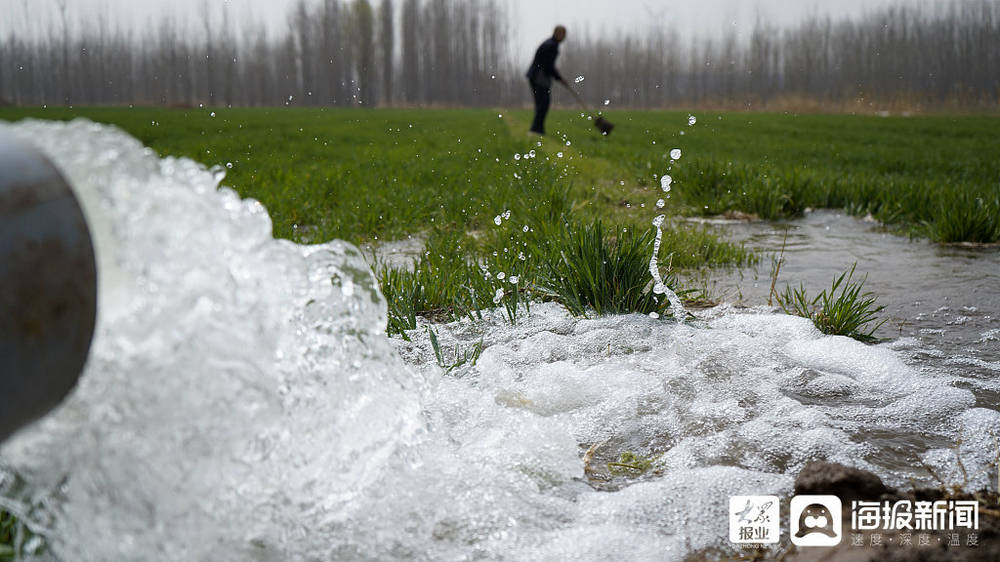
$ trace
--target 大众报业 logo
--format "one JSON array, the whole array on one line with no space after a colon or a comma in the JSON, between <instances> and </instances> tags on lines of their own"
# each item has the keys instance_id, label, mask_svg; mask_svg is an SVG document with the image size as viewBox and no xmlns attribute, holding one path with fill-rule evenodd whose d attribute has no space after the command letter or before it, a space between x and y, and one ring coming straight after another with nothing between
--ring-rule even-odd
<instances>
[{"instance_id":1,"label":"\u5927\u4f17\u62a5\u4e1a logo","mask_svg":"<svg viewBox=\"0 0 1000 562\"><path fill-rule=\"evenodd\" d=\"M789 516L790 530L790 536L792 543L798 546L834 546L840 543L842 535L842 502L837 496L827 495L798 495L791 499Z\"/></svg>"},{"instance_id":2,"label":"\u5927\u4f17\u62a5\u4e1a logo","mask_svg":"<svg viewBox=\"0 0 1000 562\"><path fill-rule=\"evenodd\" d=\"M779 539L779 527L780 523L779 510L779 501L777 496L730 496L729 515L730 524L729 531L730 541L741 544L756 544L777 543Z\"/></svg>"}]
</instances>

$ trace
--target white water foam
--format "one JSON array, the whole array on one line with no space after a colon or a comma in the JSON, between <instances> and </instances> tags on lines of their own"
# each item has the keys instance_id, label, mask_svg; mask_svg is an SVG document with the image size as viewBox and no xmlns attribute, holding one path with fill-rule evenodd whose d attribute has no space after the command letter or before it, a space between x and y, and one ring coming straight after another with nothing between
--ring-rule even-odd
<instances>
[{"instance_id":1,"label":"white water foam","mask_svg":"<svg viewBox=\"0 0 1000 562\"><path fill-rule=\"evenodd\" d=\"M446 373L437 364L425 331L412 332L413 343L384 337L385 305L356 248L340 242L305 247L270 239L270 221L261 206L215 186L222 177L187 160L159 159L118 129L77 121L67 124L28 122L4 127L41 145L77 187L94 229L101 275L99 327L90 361L77 392L49 418L21 432L0 451L0 503L46 531L55 558L78 560L555 560L668 560L727 543L726 510L730 494L790 494L794 475L809 460L830 460L875 470L898 485L918 471L888 463L874 439L928 439L915 453L947 475L946 444L964 431L981 436L1000 429L1000 414L975 407L973 393L954 387L949 376L916 368L893 345L866 346L845 338L824 336L803 318L720 307L687 324L631 315L577 320L556 304L537 304L520 325L460 322L436 327L444 352L483 341L479 363ZM615 477L606 466L627 450L652 459L652 469L642 478ZM981 438L965 438L961 453L970 473L992 460Z\"/></svg>"},{"instance_id":2,"label":"white water foam","mask_svg":"<svg viewBox=\"0 0 1000 562\"><path fill-rule=\"evenodd\" d=\"M287 552L311 530L345 518L396 449L423 431L417 380L400 362L384 337L385 306L374 279L357 249L342 242L306 247L271 238L271 221L262 205L216 187L223 175L188 160L162 159L119 130L79 120L68 124L28 122L3 127L43 148L74 186L90 223L97 254L99 277L99 319L90 359L77 390L53 415L3 445L2 460L32 485L36 502L50 493L51 522L21 510L28 520L52 526L53 548L62 558L77 560L206 560L247 559L251 552Z\"/></svg>"}]
</instances>

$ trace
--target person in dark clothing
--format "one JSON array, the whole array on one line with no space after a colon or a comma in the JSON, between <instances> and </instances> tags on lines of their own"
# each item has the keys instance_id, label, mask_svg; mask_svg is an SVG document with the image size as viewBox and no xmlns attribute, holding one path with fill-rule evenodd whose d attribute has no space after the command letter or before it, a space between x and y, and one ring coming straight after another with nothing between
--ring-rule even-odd
<instances>
[{"instance_id":1,"label":"person in dark clothing","mask_svg":"<svg viewBox=\"0 0 1000 562\"><path fill-rule=\"evenodd\" d=\"M530 131L544 136L544 123L551 101L551 87L553 79L565 83L561 75L555 67L555 61L558 55L559 45L566 37L566 28L560 25L555 28L552 36L541 44L538 48L527 74L535 105L535 115Z\"/></svg>"}]
</instances>

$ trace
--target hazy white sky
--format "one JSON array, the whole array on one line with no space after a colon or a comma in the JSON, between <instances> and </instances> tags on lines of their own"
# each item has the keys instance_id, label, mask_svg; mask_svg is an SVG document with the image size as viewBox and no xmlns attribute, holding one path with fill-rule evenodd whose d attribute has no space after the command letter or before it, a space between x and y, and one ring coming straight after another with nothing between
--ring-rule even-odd
<instances>
[{"instance_id":1,"label":"hazy white sky","mask_svg":"<svg viewBox=\"0 0 1000 562\"><path fill-rule=\"evenodd\" d=\"M514 28L511 38L512 48L519 58L529 58L537 44L551 33L551 28L558 22L569 27L569 38L563 49L571 49L575 31L588 27L592 31L639 30L653 26L667 26L685 33L718 34L725 32L744 33L758 18L780 25L793 23L810 14L851 15L861 16L873 8L901 0L556 0L499 0L510 6ZM194 24L207 5L217 18L226 4L236 23L247 17L268 22L272 30L282 29L291 0L65 0L72 21L93 20L103 12L112 25L133 26L144 29L147 22L154 21L166 13L177 14ZM0 0L0 35L16 30L37 33L55 24L58 17L57 0ZM927 0L902 0L907 3L918 3ZM377 5L382 0L370 0ZM402 0L393 0L398 6Z\"/></svg>"}]
</instances>

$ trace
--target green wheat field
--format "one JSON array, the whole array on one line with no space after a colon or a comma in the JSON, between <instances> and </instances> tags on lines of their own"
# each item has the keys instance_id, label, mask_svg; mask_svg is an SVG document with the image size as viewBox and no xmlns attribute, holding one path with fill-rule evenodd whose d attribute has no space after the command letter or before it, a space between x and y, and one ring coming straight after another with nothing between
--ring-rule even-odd
<instances>
[{"instance_id":1,"label":"green wheat field","mask_svg":"<svg viewBox=\"0 0 1000 562\"><path fill-rule=\"evenodd\" d=\"M833 208L876 219L896 233L944 243L993 244L1000 238L1000 118L973 115L892 117L808 114L611 111L606 115L618 128L604 138L580 112L555 111L548 120L549 137L529 136L530 113L524 110L298 109L3 108L0 120L85 118L118 126L164 156L184 156L227 171L223 184L264 203L272 216L275 236L313 244L338 237L366 247L416 237L425 247L412 268L399 268L371 260L390 306L389 334L403 334L417 326L416 316L445 321L502 305L512 322L531 300L558 300L574 311L668 313L669 303L650 294L648 267L654 233L650 223L659 213L667 216L659 259L669 283L683 270L749 264L760 258L715 232L676 218L714 215L763 220L795 218L809 208ZM518 282L501 284L483 274L484 268L518 278ZM663 191L663 175L671 175L670 192ZM680 287L685 299L703 297Z\"/></svg>"}]
</instances>

